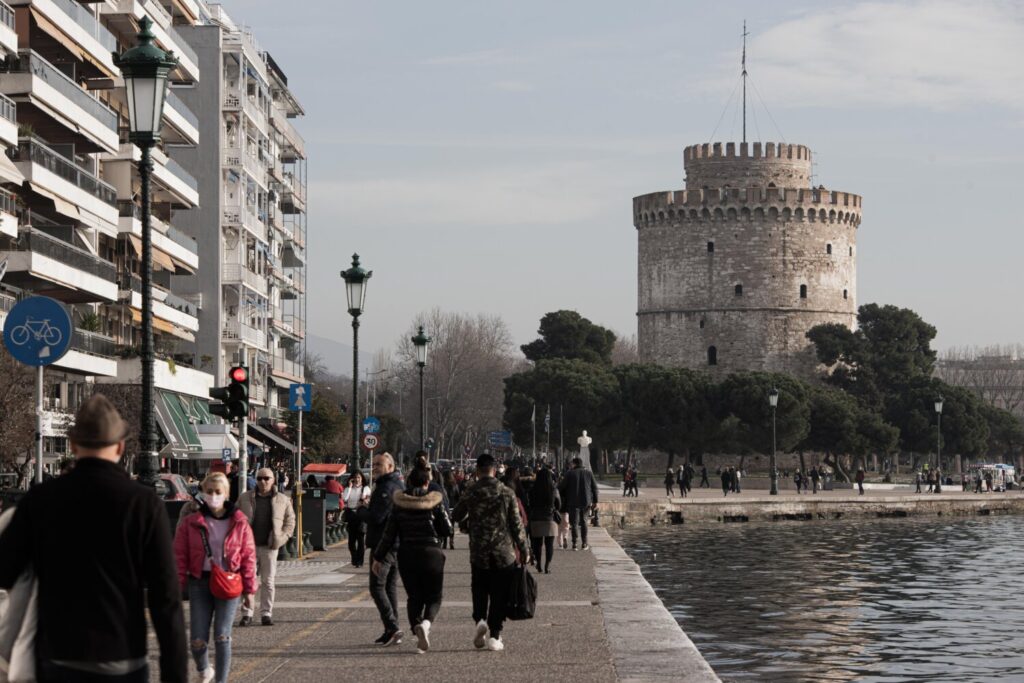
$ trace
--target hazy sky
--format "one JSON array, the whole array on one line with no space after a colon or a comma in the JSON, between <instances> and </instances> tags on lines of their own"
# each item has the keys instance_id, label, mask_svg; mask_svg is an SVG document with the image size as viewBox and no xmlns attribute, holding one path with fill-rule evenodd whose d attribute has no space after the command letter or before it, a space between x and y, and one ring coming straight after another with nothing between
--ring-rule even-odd
<instances>
[{"instance_id":1,"label":"hazy sky","mask_svg":"<svg viewBox=\"0 0 1024 683\"><path fill-rule=\"evenodd\" d=\"M373 271L360 338L366 349L391 345L417 312L431 308L501 314L520 344L532 340L543 312L568 307L623 334L635 334L636 236L631 217L632 196L683 187L682 147L713 139L739 140L736 106L724 107L737 82L742 20L749 21L748 67L755 89L748 138L807 144L816 156L816 184L864 195L864 215L858 234L858 301L911 306L939 328L938 346L1024 342L1024 324L1018 303L1024 280L1024 230L1013 204L1024 192L1024 9L1013 2L690 2L674 1L356 2L329 0L225 0L235 22L249 25L285 71L308 114L300 125L309 153L309 331L347 343L351 332L339 273L355 250Z\"/></svg>"}]
</instances>

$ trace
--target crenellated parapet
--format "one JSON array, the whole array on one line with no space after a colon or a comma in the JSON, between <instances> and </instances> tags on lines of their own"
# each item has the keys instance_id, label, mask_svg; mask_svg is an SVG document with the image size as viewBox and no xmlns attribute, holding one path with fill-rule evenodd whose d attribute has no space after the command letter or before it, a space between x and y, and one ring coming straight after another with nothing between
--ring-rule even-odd
<instances>
[{"instance_id":1,"label":"crenellated parapet","mask_svg":"<svg viewBox=\"0 0 1024 683\"><path fill-rule=\"evenodd\" d=\"M769 160L773 159L786 160L802 160L810 162L811 156L811 150L807 146L795 144L767 142L739 143L730 142L726 143L717 142L692 145L684 148L684 161L696 161L710 159L740 159Z\"/></svg>"},{"instance_id":2,"label":"crenellated parapet","mask_svg":"<svg viewBox=\"0 0 1024 683\"><path fill-rule=\"evenodd\" d=\"M686 178L686 188L691 190L700 189L766 187L810 188L811 184L812 167L810 149L803 145L784 143L730 143L707 143L689 146L684 149L684 167Z\"/></svg>"},{"instance_id":3,"label":"crenellated parapet","mask_svg":"<svg viewBox=\"0 0 1024 683\"><path fill-rule=\"evenodd\" d=\"M686 221L794 221L848 223L855 227L861 223L861 197L855 194L824 189L786 188L737 188L656 192L633 198L634 227L639 228L666 222L671 223Z\"/></svg>"}]
</instances>

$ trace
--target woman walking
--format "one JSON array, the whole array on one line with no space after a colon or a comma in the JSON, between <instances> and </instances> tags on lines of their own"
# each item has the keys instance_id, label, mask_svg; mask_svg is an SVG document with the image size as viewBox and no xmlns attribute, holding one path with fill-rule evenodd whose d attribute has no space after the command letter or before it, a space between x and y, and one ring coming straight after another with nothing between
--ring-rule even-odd
<instances>
[{"instance_id":1,"label":"woman walking","mask_svg":"<svg viewBox=\"0 0 1024 683\"><path fill-rule=\"evenodd\" d=\"M379 543L373 552L372 570L377 574L381 561L387 556L394 544L398 543L398 566L403 585L407 593L407 609L411 627L418 640L418 650L422 653L428 651L430 646L429 636L431 627L440 610L443 594L443 577L446 558L440 547L442 539L451 535L451 523L440 492L428 490L431 479L430 469L414 468L408 478L407 492L396 492L393 498L394 506Z\"/></svg>"},{"instance_id":2,"label":"woman walking","mask_svg":"<svg viewBox=\"0 0 1024 683\"><path fill-rule=\"evenodd\" d=\"M369 505L370 495L370 488L365 485L362 473L357 469L351 475L342 496L344 504L344 517L348 539L348 546L350 553L352 566L356 568L360 567L364 564L366 527L359 517L359 509Z\"/></svg>"},{"instance_id":3,"label":"woman walking","mask_svg":"<svg viewBox=\"0 0 1024 683\"><path fill-rule=\"evenodd\" d=\"M257 586L255 545L252 531L245 515L227 497L231 486L224 473L214 473L207 476L201 484L202 499L196 512L188 515L178 527L174 541L178 578L183 590L187 588L190 602L190 633L192 654L203 683L226 683L230 672L232 622L241 596L247 608L251 610ZM209 665L208 645L212 620L215 646L215 668Z\"/></svg>"},{"instance_id":4,"label":"woman walking","mask_svg":"<svg viewBox=\"0 0 1024 683\"><path fill-rule=\"evenodd\" d=\"M666 491L666 495L670 498L673 494L673 490L675 481L673 470L671 467L668 467L664 479L664 483Z\"/></svg>"},{"instance_id":5,"label":"woman walking","mask_svg":"<svg viewBox=\"0 0 1024 683\"><path fill-rule=\"evenodd\" d=\"M554 541L559 528L556 519L561 514L557 512L560 505L560 497L554 484L550 469L543 466L536 474L536 479L530 492L530 506L528 510L529 527L532 549L532 555L537 570L550 574L550 565L553 557ZM542 544L545 550L543 567L542 569L541 550Z\"/></svg>"},{"instance_id":6,"label":"woman walking","mask_svg":"<svg viewBox=\"0 0 1024 683\"><path fill-rule=\"evenodd\" d=\"M460 492L454 474L450 469L443 473L442 478L443 486L447 494L449 509L453 509L458 503L460 496ZM450 536L442 540L442 548L449 548L454 550L455 526L452 524Z\"/></svg>"}]
</instances>

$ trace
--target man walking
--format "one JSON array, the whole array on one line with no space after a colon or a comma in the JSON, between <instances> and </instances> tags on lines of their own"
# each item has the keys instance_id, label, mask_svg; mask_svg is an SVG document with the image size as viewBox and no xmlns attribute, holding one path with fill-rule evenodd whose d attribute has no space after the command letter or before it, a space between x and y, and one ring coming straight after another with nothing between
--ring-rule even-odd
<instances>
[{"instance_id":1,"label":"man walking","mask_svg":"<svg viewBox=\"0 0 1024 683\"><path fill-rule=\"evenodd\" d=\"M572 469L566 473L559 485L559 493L564 506L568 513L572 539L572 549L577 551L577 539L578 533L584 550L590 549L587 540L587 512L598 502L598 493L596 483L591 471L584 468L581 458L575 456L572 460Z\"/></svg>"},{"instance_id":2,"label":"man walking","mask_svg":"<svg viewBox=\"0 0 1024 683\"><path fill-rule=\"evenodd\" d=\"M277 490L275 472L268 468L261 468L256 475L256 488L239 495L239 508L247 517L252 528L256 545L257 573L260 579L260 605L262 625L269 626L273 625L272 619L278 551L294 533L296 522L295 513L289 498ZM250 605L243 604L240 626L248 626L252 624L253 610Z\"/></svg>"},{"instance_id":3,"label":"man walking","mask_svg":"<svg viewBox=\"0 0 1024 683\"><path fill-rule=\"evenodd\" d=\"M0 588L10 589L26 569L34 572L38 582L38 624L36 635L37 682L117 681L127 683L148 681L146 605L160 648L160 681L186 683L188 658L180 592L172 546L170 525L163 504L152 489L133 482L120 464L129 427L106 397L97 393L83 403L67 435L77 464L70 473L33 488L17 505L12 520L0 538Z\"/></svg>"},{"instance_id":4,"label":"man walking","mask_svg":"<svg viewBox=\"0 0 1024 683\"><path fill-rule=\"evenodd\" d=\"M700 488L710 488L707 467L702 464L701 471L701 479L699 485Z\"/></svg>"},{"instance_id":5,"label":"man walking","mask_svg":"<svg viewBox=\"0 0 1024 683\"><path fill-rule=\"evenodd\" d=\"M812 486L812 494L817 494L819 487L819 483L821 476L819 471L816 466L811 469L810 475Z\"/></svg>"},{"instance_id":6,"label":"man walking","mask_svg":"<svg viewBox=\"0 0 1024 683\"><path fill-rule=\"evenodd\" d=\"M374 456L371 466L371 474L375 483L368 506L360 507L357 513L367 526L366 546L375 549L382 537L386 522L392 511L394 494L404 490L404 484L400 473L396 471L393 457L387 452ZM397 563L397 552L399 544L397 538L391 549L379 563L379 572L369 572L369 590L384 626L384 632L375 642L386 647L400 643L403 635L398 624Z\"/></svg>"},{"instance_id":7,"label":"man walking","mask_svg":"<svg viewBox=\"0 0 1024 683\"><path fill-rule=\"evenodd\" d=\"M859 495L864 495L864 487L865 473L862 468L858 468L858 469L855 475L855 480L859 490Z\"/></svg>"},{"instance_id":8,"label":"man walking","mask_svg":"<svg viewBox=\"0 0 1024 683\"><path fill-rule=\"evenodd\" d=\"M520 563L529 564L530 557L524 528L514 492L495 478L495 461L492 455L484 454L477 458L476 483L467 488L453 512L453 522L468 521L470 541L471 583L473 618L477 625L473 643L476 648L500 651L504 649L501 633L505 619L508 596L514 574L517 550ZM576 458L573 464L583 462Z\"/></svg>"}]
</instances>

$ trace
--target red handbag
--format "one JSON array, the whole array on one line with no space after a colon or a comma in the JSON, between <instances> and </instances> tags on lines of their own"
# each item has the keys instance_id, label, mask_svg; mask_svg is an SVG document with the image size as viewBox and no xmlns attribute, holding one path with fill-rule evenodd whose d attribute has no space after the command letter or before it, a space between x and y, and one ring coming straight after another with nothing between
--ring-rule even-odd
<instances>
[{"instance_id":1,"label":"red handbag","mask_svg":"<svg viewBox=\"0 0 1024 683\"><path fill-rule=\"evenodd\" d=\"M242 594L243 589L241 573L234 571L225 571L218 562L214 561L205 528L200 530L200 532L207 557L210 558L211 564L209 587L211 593L215 598L223 600L231 600L237 598Z\"/></svg>"}]
</instances>

